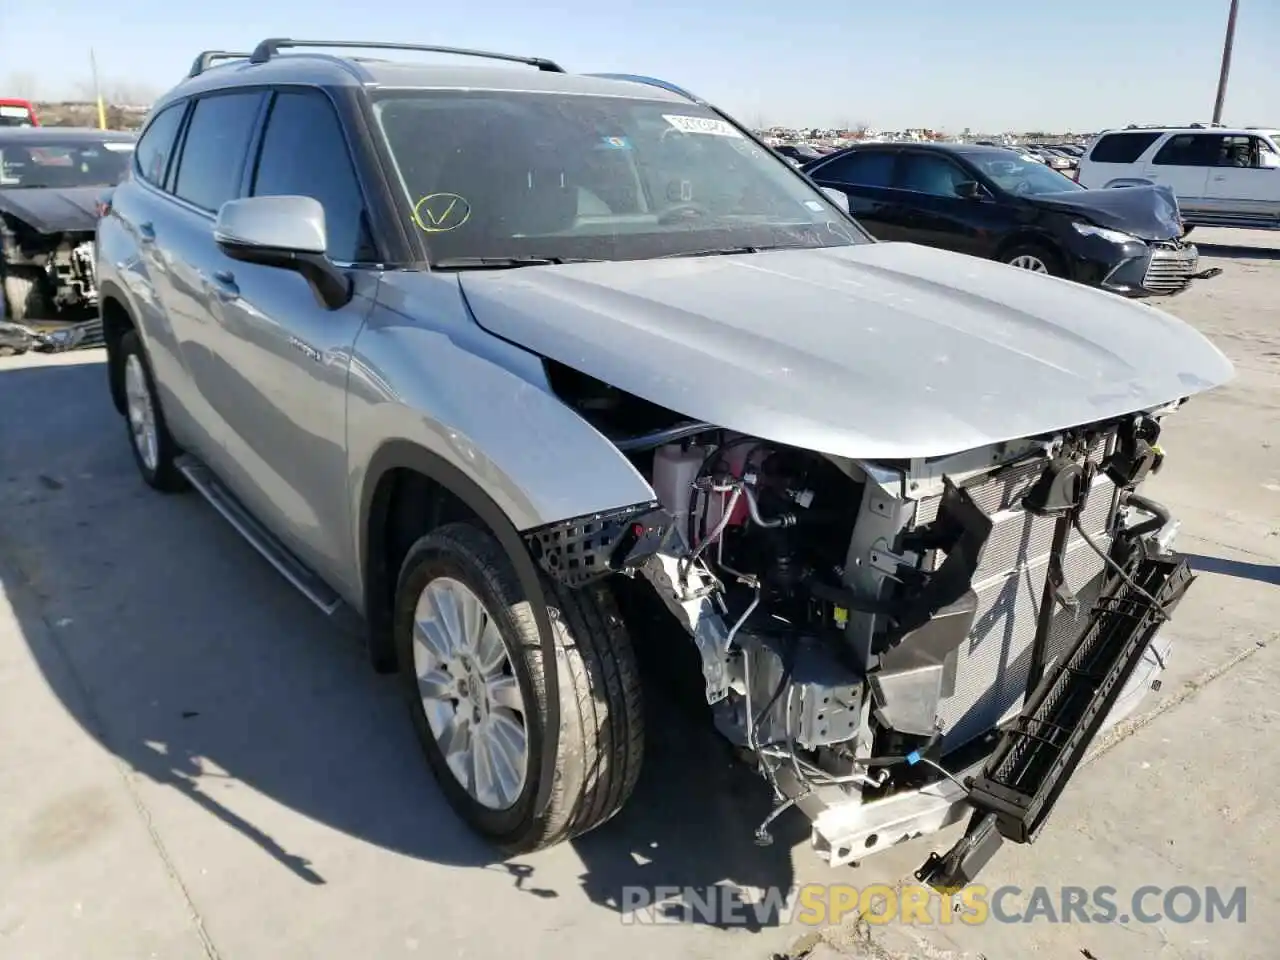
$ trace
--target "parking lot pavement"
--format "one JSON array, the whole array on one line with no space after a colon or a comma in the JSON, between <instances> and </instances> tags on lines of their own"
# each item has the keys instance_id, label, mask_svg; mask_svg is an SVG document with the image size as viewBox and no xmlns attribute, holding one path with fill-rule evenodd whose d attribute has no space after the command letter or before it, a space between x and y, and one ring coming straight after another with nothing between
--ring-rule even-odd
<instances>
[{"instance_id":1,"label":"parking lot pavement","mask_svg":"<svg viewBox=\"0 0 1280 960\"><path fill-rule=\"evenodd\" d=\"M711 736L651 699L651 749L637 795L617 821L578 842L502 864L449 813L427 773L390 680L371 675L358 648L289 588L198 498L153 495L136 477L120 421L108 408L100 353L78 355L0 360L0 724L0 956L20 958L497 957L501 956L762 958L792 948L808 930L789 924L637 926L623 924L620 900L625 885L790 887L808 881L897 884L948 837L904 845L853 868L830 872L807 850L804 823L784 819L773 847L757 848L750 839L769 799L751 772L730 765ZM1247 886L1247 923L1007 924L876 931L876 943L917 945L894 956L982 955L995 958L1275 957L1280 836L1274 798L1280 779L1274 759L1280 662L1280 552L1280 235L1201 230L1193 238L1223 275L1161 305L1199 326L1237 362L1238 380L1180 412L1165 434L1168 464L1150 486L1185 521L1180 544L1203 574L1171 628L1179 639L1162 689L1125 728L1109 737L1069 790L1039 843L1005 849L982 878L985 885L1115 887L1120 903L1142 885ZM847 922L822 934L839 950L880 957Z\"/></svg>"}]
</instances>

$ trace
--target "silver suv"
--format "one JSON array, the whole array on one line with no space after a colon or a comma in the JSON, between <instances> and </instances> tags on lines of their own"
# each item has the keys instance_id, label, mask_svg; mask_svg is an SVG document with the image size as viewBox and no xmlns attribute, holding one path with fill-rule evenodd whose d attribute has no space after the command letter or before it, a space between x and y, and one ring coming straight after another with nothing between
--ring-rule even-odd
<instances>
[{"instance_id":1,"label":"silver suv","mask_svg":"<svg viewBox=\"0 0 1280 960\"><path fill-rule=\"evenodd\" d=\"M1162 666L1167 642L1154 638L1191 578L1170 544L1176 521L1135 489L1161 462L1160 423L1183 399L1229 380L1231 364L1196 331L1160 311L1048 277L913 244L873 242L842 207L721 111L670 84L633 76L573 76L547 60L398 44L358 45L469 56L485 67L359 60L275 38L248 54L202 53L187 78L158 102L97 234L97 253L110 388L144 481L161 492L194 487L320 610L360 614L374 667L399 673L426 757L453 806L476 830L510 853L538 848L594 829L622 808L640 772L644 722L635 652L676 636L723 736L756 766L783 810L795 805L812 820L814 847L840 865L970 815L970 830L946 856L930 858L920 876L943 886L970 877L1002 839L1031 839L1095 733L1130 708Z\"/></svg>"}]
</instances>

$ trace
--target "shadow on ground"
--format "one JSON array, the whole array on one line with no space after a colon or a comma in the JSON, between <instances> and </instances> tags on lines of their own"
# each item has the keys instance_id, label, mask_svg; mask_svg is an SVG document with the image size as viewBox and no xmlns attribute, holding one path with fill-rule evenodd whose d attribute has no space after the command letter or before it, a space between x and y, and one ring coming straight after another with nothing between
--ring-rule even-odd
<instances>
[{"instance_id":1,"label":"shadow on ground","mask_svg":"<svg viewBox=\"0 0 1280 960\"><path fill-rule=\"evenodd\" d=\"M288 849L218 798L234 780L316 822L396 853L444 864L507 872L514 888L545 899L573 894L547 879L545 852L505 862L454 818L427 771L394 681L371 673L361 648L298 595L196 495L162 496L143 486L130 459L123 422L109 406L102 362L56 365L37 361L0 370L0 399L6 412L0 431L0 576L44 677L85 730L139 774L171 789L253 843L304 883L318 885L334 880L301 849ZM808 829L800 815L784 816L769 849L753 845L753 831L769 810L768 792L752 772L731 762L721 742L699 720L699 708L669 696L648 696L649 750L638 791L618 819L573 844L583 864L580 886L592 903L618 911L628 907L622 888L633 885L784 887L792 884L791 848ZM649 691L663 688L665 655L646 663ZM775 926L778 917L765 910L748 927Z\"/></svg>"},{"instance_id":2,"label":"shadow on ground","mask_svg":"<svg viewBox=\"0 0 1280 960\"><path fill-rule=\"evenodd\" d=\"M1261 260L1280 260L1280 248L1270 247L1260 247L1206 243L1196 243L1197 250L1202 257L1210 257L1228 259ZM1190 241L1195 243L1194 233Z\"/></svg>"},{"instance_id":3,"label":"shadow on ground","mask_svg":"<svg viewBox=\"0 0 1280 960\"><path fill-rule=\"evenodd\" d=\"M1193 569L1198 572L1212 573L1274 585L1280 585L1280 565L1248 562L1195 554L1188 554L1188 559Z\"/></svg>"}]
</instances>

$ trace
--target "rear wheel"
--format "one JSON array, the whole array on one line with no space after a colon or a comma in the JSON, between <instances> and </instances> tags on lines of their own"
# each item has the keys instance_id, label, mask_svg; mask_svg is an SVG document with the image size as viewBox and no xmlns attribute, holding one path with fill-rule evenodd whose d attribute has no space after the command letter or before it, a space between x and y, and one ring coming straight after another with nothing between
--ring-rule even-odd
<instances>
[{"instance_id":1,"label":"rear wheel","mask_svg":"<svg viewBox=\"0 0 1280 960\"><path fill-rule=\"evenodd\" d=\"M408 553L399 577L395 607L394 634L404 691L425 755L450 805L475 830L509 854L528 852L578 836L604 823L619 811L635 787L643 751L643 723L639 678L630 641L609 590L601 584L570 591L544 580L539 597L526 597L510 561L495 538L470 524L454 522L419 539ZM554 778L546 811L533 808L542 774L547 699L535 607L545 608L554 632L561 722Z\"/></svg>"},{"instance_id":2,"label":"rear wheel","mask_svg":"<svg viewBox=\"0 0 1280 960\"><path fill-rule=\"evenodd\" d=\"M168 430L158 399L149 365L136 330L127 330L120 339L120 351L127 423L131 449L140 473L149 486L162 492L177 492L187 489L188 483L175 464L178 448Z\"/></svg>"},{"instance_id":3,"label":"rear wheel","mask_svg":"<svg viewBox=\"0 0 1280 960\"><path fill-rule=\"evenodd\" d=\"M8 320L17 323L23 323L29 320L48 319L51 312L51 306L44 290L43 277L38 270L27 272L10 267L3 277L3 293L6 303Z\"/></svg>"}]
</instances>

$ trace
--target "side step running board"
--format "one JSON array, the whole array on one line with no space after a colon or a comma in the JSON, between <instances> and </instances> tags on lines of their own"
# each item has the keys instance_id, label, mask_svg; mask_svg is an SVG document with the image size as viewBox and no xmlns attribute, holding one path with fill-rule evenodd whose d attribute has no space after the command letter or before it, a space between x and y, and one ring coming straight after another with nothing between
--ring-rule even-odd
<instances>
[{"instance_id":1,"label":"side step running board","mask_svg":"<svg viewBox=\"0 0 1280 960\"><path fill-rule=\"evenodd\" d=\"M291 584L326 615L333 616L343 604L339 595L312 571L304 565L272 534L243 507L230 491L225 488L205 465L189 455L181 455L176 462L176 466L202 496Z\"/></svg>"},{"instance_id":2,"label":"side step running board","mask_svg":"<svg viewBox=\"0 0 1280 960\"><path fill-rule=\"evenodd\" d=\"M1098 599L1073 649L1050 668L1012 726L1007 728L981 774L969 786L968 801L976 810L965 835L946 855L933 854L915 876L940 889L956 889L971 881L1005 838L1016 843L1033 842L1157 632L1184 594L1194 578L1185 557L1171 555L1144 558L1131 569L1132 581L1142 590L1122 581L1112 594Z\"/></svg>"}]
</instances>

